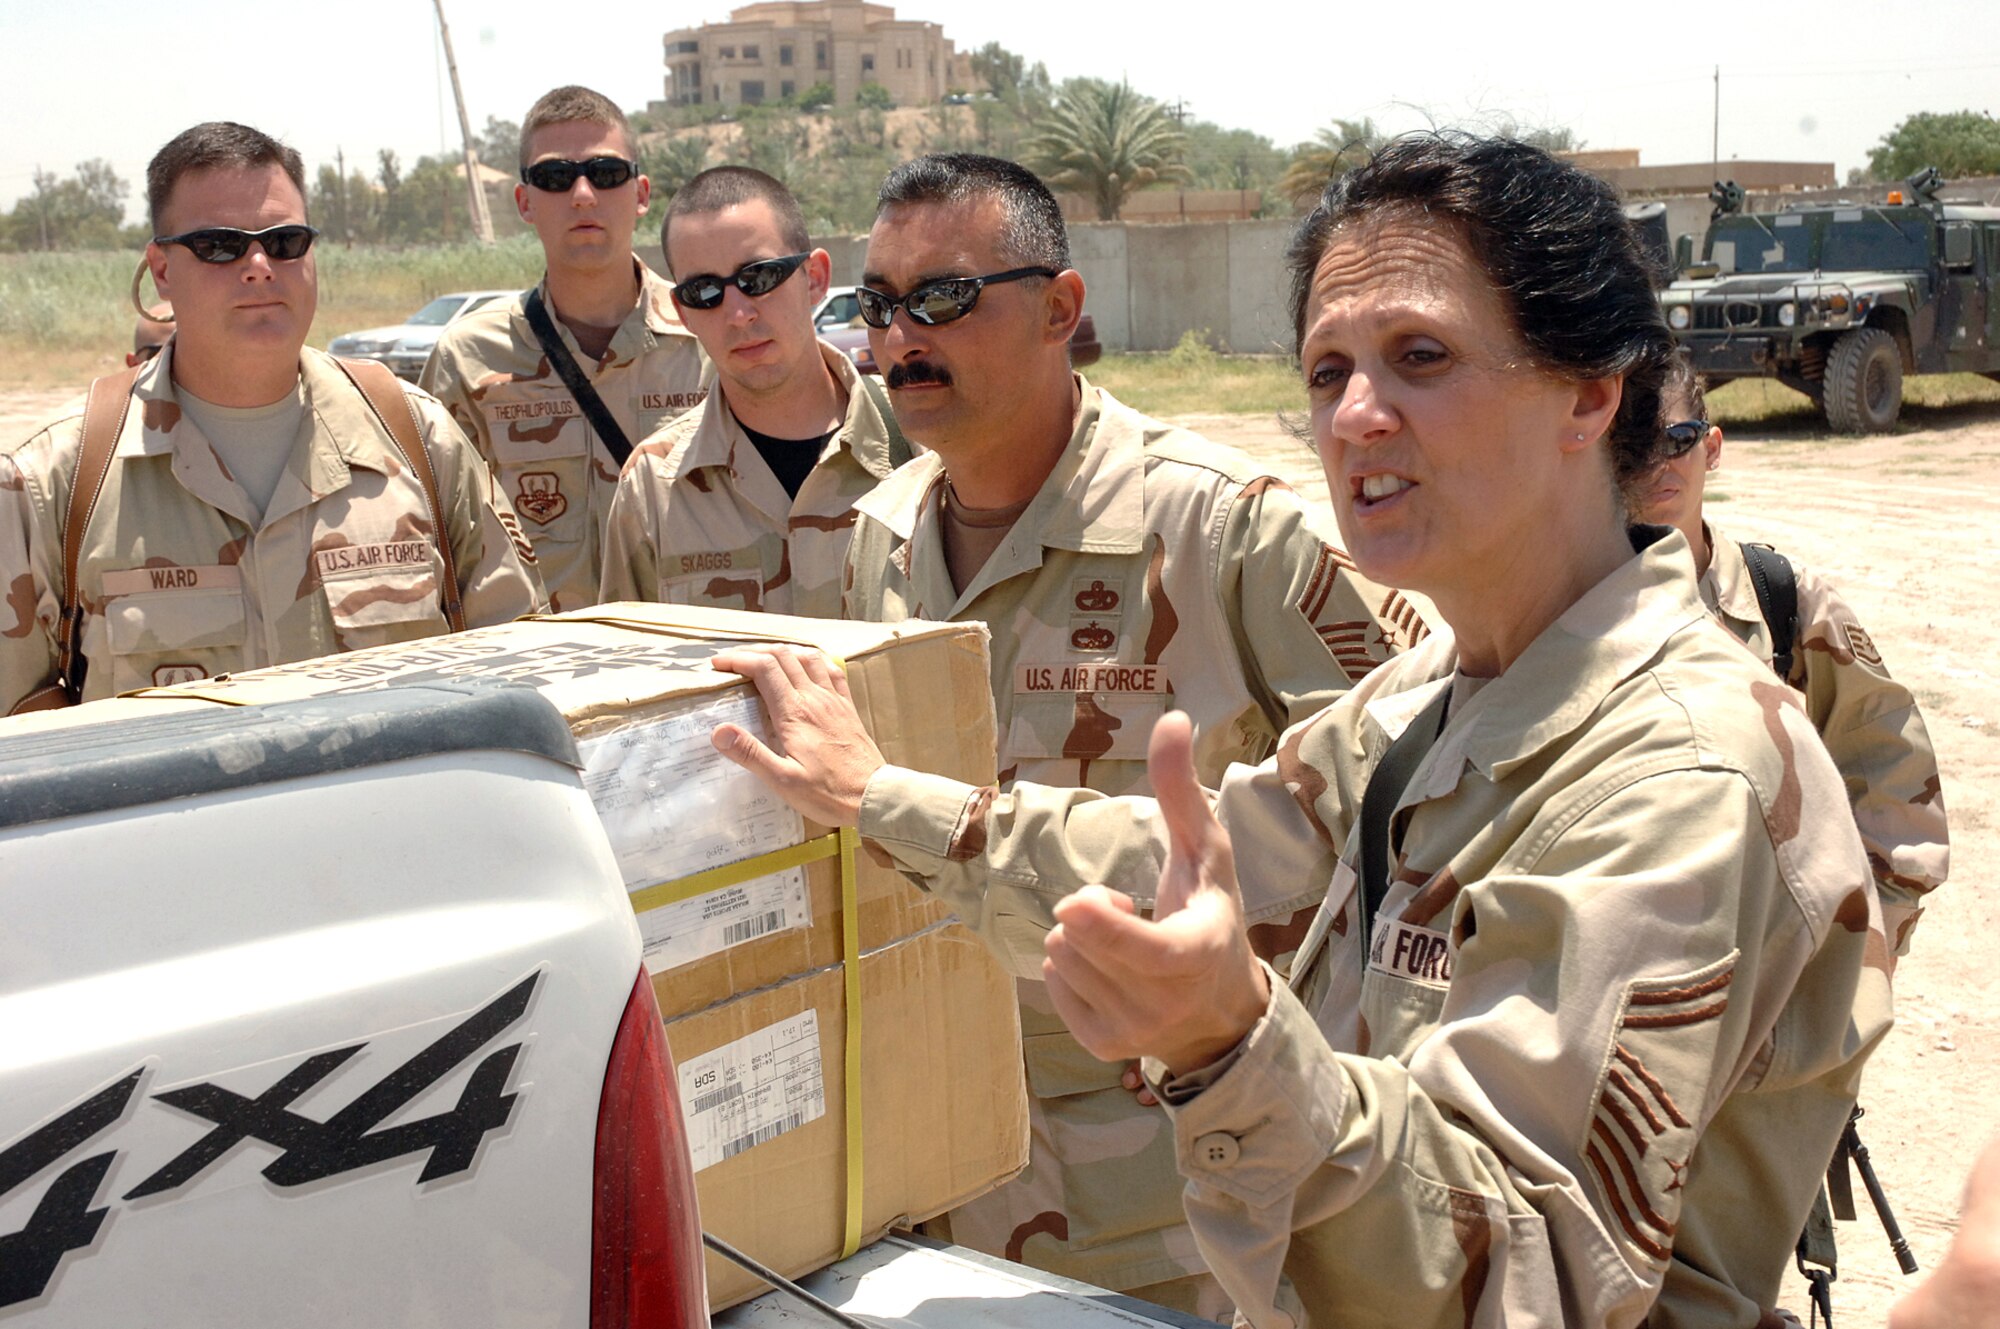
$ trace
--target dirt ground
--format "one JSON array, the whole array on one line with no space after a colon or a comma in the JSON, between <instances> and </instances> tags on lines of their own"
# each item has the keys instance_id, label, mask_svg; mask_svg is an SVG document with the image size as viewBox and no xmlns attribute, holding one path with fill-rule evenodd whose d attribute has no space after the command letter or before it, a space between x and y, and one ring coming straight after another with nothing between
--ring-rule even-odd
<instances>
[{"instance_id":1,"label":"dirt ground","mask_svg":"<svg viewBox=\"0 0 2000 1329\"><path fill-rule=\"evenodd\" d=\"M1953 874L1930 907L1898 975L1899 1020L1867 1071L1862 1134L1917 1259L1926 1270L1941 1256L1955 1227L1960 1186L1977 1151L2000 1132L2000 992L1979 976L2000 929L2000 906L1983 881L2000 852L2000 567L2000 408L1986 403L1910 411L1905 433L1861 440L1832 438L1798 423L1734 431L1725 444L1722 471L1711 485L1710 521L1732 537L1761 539L1829 575L1856 609L1893 669L1919 697L1940 759L1953 840ZM1901 1276L1857 1183L1861 1220L1838 1226L1843 1258L1835 1308L1842 1326L1881 1326L1893 1301L1915 1281ZM1313 454L1265 417L1207 415L1183 423L1265 458L1302 491L1323 501L1327 490ZM0 442L19 440L73 394L57 392L0 392ZM1803 1314L1806 1303L1794 1276L1786 1303Z\"/></svg>"}]
</instances>

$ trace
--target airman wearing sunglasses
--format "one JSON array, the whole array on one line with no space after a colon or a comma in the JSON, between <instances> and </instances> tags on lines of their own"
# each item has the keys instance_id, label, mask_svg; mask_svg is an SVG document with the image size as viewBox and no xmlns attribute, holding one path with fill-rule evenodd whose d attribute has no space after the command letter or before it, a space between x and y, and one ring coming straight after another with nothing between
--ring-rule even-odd
<instances>
[{"instance_id":1,"label":"airman wearing sunglasses","mask_svg":"<svg viewBox=\"0 0 2000 1329\"><path fill-rule=\"evenodd\" d=\"M839 615L841 571L854 524L853 504L909 456L906 444L894 448L887 399L855 370L847 356L817 340L811 316L829 284L830 256L811 247L802 211L784 185L760 171L728 165L701 173L675 194L663 224L662 246L675 277L676 307L716 367L716 389L703 404L642 444L620 480L609 523L602 598L688 603L826 617Z\"/></svg>"},{"instance_id":2,"label":"airman wearing sunglasses","mask_svg":"<svg viewBox=\"0 0 2000 1329\"><path fill-rule=\"evenodd\" d=\"M1080 880L1103 880L1099 847L1066 843L1066 811L1087 798L1148 791L1145 751L1154 721L1173 708L1195 718L1199 770L1213 786L1230 763L1264 760L1286 727L1317 712L1422 630L1400 597L1359 577L1330 534L1332 522L1241 453L1143 416L1071 372L1067 348L1085 299L1056 202L1036 177L1009 161L958 154L919 158L889 174L869 241L860 307L902 429L929 450L863 498L847 564L846 617L985 620L1001 739L999 786L976 788L883 764L829 679L788 655L741 652L720 659L756 679L769 704L783 759L734 726L718 730L715 742L818 821L859 827L867 842L953 904L1018 976L1033 1146L1026 1174L949 1215L950 1237L979 1249L1207 1316L1227 1309L1187 1230L1166 1114L1136 1096L1136 1071L1092 1058L1066 1031L1039 977L1055 893L1040 891L1034 854L1060 854ZM1313 911L1292 900L1259 902L1254 935L1274 960L1294 947Z\"/></svg>"},{"instance_id":3,"label":"airman wearing sunglasses","mask_svg":"<svg viewBox=\"0 0 2000 1329\"><path fill-rule=\"evenodd\" d=\"M1817 571L1791 560L1796 586L1794 642L1784 669L1844 779L1875 880L1887 931L1902 956L1929 893L1943 882L1949 867L1948 831L1937 760L1916 700L1887 670L1880 650L1840 593ZM1766 664L1774 662L1774 630L1766 620L1744 548L1706 522L1703 503L1707 476L1721 465L1723 431L1708 420L1704 393L1684 350L1671 368L1663 399L1668 415L1666 456L1627 495L1635 520L1676 527L1685 535L1696 560L1700 591L1712 614Z\"/></svg>"},{"instance_id":4,"label":"airman wearing sunglasses","mask_svg":"<svg viewBox=\"0 0 2000 1329\"><path fill-rule=\"evenodd\" d=\"M145 251L156 288L172 303L175 334L159 353L93 394L117 430L75 548L74 596L81 620L62 621L69 580L66 533L85 433L85 412L74 409L0 460L0 711L24 702L49 705L448 632L455 602L470 625L508 621L545 603L531 551L486 468L442 407L422 392L379 381L417 427L436 484L427 493L392 430L335 360L303 346L317 302L316 277L299 154L248 126L210 122L181 133L148 166L148 203L156 238ZM458 576L448 583L439 541L448 540ZM81 646L56 679L59 644ZM448 529L437 531L431 493Z\"/></svg>"},{"instance_id":5,"label":"airman wearing sunglasses","mask_svg":"<svg viewBox=\"0 0 2000 1329\"><path fill-rule=\"evenodd\" d=\"M708 367L697 342L677 318L667 285L632 250L633 233L650 200L650 182L635 166L635 144L625 117L615 104L590 89L565 85L542 96L527 113L520 139L521 182L514 191L518 212L541 240L547 269L540 285L511 301L497 301L452 324L441 337L419 381L447 405L494 469L534 543L551 600L560 611L597 602L606 519L620 471L637 443L702 401Z\"/></svg>"}]
</instances>

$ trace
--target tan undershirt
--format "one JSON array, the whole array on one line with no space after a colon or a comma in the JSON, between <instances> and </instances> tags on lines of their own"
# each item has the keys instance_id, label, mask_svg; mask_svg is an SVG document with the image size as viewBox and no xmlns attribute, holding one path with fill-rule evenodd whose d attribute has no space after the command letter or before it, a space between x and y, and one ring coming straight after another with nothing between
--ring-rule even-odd
<instances>
[{"instance_id":1,"label":"tan undershirt","mask_svg":"<svg viewBox=\"0 0 2000 1329\"><path fill-rule=\"evenodd\" d=\"M1011 528L1033 500L1034 494L1013 505L992 509L971 508L960 503L948 480L944 485L941 528L947 569L955 592L962 594L992 554L1005 539Z\"/></svg>"},{"instance_id":2,"label":"tan undershirt","mask_svg":"<svg viewBox=\"0 0 2000 1329\"><path fill-rule=\"evenodd\" d=\"M593 360L601 362L622 322L608 326L589 324L564 318L563 322L575 337L581 350Z\"/></svg>"},{"instance_id":3,"label":"tan undershirt","mask_svg":"<svg viewBox=\"0 0 2000 1329\"><path fill-rule=\"evenodd\" d=\"M268 405L248 408L233 408L210 403L180 388L177 393L182 408L208 441L230 474L244 490L261 525L296 443L306 408L302 388L296 383L289 394Z\"/></svg>"}]
</instances>

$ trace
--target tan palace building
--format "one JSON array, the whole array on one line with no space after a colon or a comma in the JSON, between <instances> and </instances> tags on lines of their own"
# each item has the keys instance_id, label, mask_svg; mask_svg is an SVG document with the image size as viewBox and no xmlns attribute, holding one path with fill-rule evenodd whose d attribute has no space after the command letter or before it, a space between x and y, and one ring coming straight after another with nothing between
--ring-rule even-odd
<instances>
[{"instance_id":1,"label":"tan palace building","mask_svg":"<svg viewBox=\"0 0 2000 1329\"><path fill-rule=\"evenodd\" d=\"M938 23L898 19L890 6L857 0L777 1L733 9L728 21L668 32L664 37L665 101L675 105L747 105L780 101L824 81L833 88L835 105L852 105L864 84L879 83L897 106L934 104L952 91L970 89L973 79L969 57L958 54Z\"/></svg>"}]
</instances>

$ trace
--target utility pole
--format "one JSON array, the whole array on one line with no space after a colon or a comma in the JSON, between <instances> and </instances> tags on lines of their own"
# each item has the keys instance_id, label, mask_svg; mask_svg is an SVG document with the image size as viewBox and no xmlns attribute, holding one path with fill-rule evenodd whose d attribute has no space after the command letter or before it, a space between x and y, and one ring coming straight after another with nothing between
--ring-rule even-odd
<instances>
[{"instance_id":1,"label":"utility pole","mask_svg":"<svg viewBox=\"0 0 2000 1329\"><path fill-rule=\"evenodd\" d=\"M351 248L352 237L346 189L347 179L344 163L344 147L337 146L336 152L337 178L338 224L341 242Z\"/></svg>"},{"instance_id":2,"label":"utility pole","mask_svg":"<svg viewBox=\"0 0 2000 1329\"><path fill-rule=\"evenodd\" d=\"M463 142L463 156L472 232L481 244L491 245L494 241L492 225L478 171L478 157L473 145L470 127L443 9L443 0L434 0L438 20L439 34L450 76Z\"/></svg>"}]
</instances>

